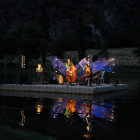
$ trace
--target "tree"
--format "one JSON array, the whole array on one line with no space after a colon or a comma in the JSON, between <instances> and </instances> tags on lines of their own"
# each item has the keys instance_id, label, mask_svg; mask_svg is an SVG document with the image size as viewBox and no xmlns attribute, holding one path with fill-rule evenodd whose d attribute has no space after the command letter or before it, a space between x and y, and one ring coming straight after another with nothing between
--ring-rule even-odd
<instances>
[{"instance_id":1,"label":"tree","mask_svg":"<svg viewBox=\"0 0 140 140\"><path fill-rule=\"evenodd\" d=\"M5 38L9 36L9 37L13 37L16 41L16 46L18 51L18 55L19 54L25 55L26 59L26 68L28 68L28 63L30 59L37 59L40 55L40 51L42 47L47 46L47 43L45 38L45 34L43 32L42 34L41 28L31 24L30 22L25 23L27 24L16 23L14 27L10 30L8 32Z\"/></svg>"},{"instance_id":2,"label":"tree","mask_svg":"<svg viewBox=\"0 0 140 140\"><path fill-rule=\"evenodd\" d=\"M65 49L66 43L64 38L61 38L57 39L57 41L55 45L55 50L53 50L52 54L59 57L59 58L63 58L63 56L64 58L63 53Z\"/></svg>"},{"instance_id":3,"label":"tree","mask_svg":"<svg viewBox=\"0 0 140 140\"><path fill-rule=\"evenodd\" d=\"M0 38L0 58L1 60L4 56L6 50L3 48L5 48L4 45L4 41L1 35Z\"/></svg>"},{"instance_id":4,"label":"tree","mask_svg":"<svg viewBox=\"0 0 140 140\"><path fill-rule=\"evenodd\" d=\"M76 40L75 39L76 45L76 47L78 51L79 55L79 60L80 60L85 57L86 49L88 48L86 48L85 33L85 25L84 25L82 17L80 15L79 13L77 17L77 21L76 26L77 24L75 32L76 36L75 38Z\"/></svg>"},{"instance_id":5,"label":"tree","mask_svg":"<svg viewBox=\"0 0 140 140\"><path fill-rule=\"evenodd\" d=\"M16 54L17 51L16 46L16 42L15 37L11 36L3 36L5 37L0 36L0 59L4 58L6 55Z\"/></svg>"},{"instance_id":6,"label":"tree","mask_svg":"<svg viewBox=\"0 0 140 140\"><path fill-rule=\"evenodd\" d=\"M46 59L45 59L48 49L48 42L50 41L49 30L48 31L49 27L49 24L50 26L47 14L44 6L42 5L44 4L40 4L40 10L39 23L42 29L43 33L44 33L46 38L47 44L46 46L42 46L40 52L41 50L42 58L43 66L45 66L45 63Z\"/></svg>"}]
</instances>

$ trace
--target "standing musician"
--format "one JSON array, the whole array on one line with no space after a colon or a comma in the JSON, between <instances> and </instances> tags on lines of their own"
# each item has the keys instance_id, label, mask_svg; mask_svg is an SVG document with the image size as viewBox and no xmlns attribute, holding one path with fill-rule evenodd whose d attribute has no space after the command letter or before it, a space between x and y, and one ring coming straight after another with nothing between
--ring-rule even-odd
<instances>
[{"instance_id":1,"label":"standing musician","mask_svg":"<svg viewBox=\"0 0 140 140\"><path fill-rule=\"evenodd\" d=\"M66 73L66 77L67 81L71 83L77 80L77 73L76 75L77 68L73 65L72 61L71 63L69 58L66 64L67 69ZM73 54L72 57L73 59Z\"/></svg>"},{"instance_id":2,"label":"standing musician","mask_svg":"<svg viewBox=\"0 0 140 140\"><path fill-rule=\"evenodd\" d=\"M88 65L87 63L85 67L86 69L85 75L80 77L80 80L85 80L86 78L90 78L90 67L89 69Z\"/></svg>"},{"instance_id":3,"label":"standing musician","mask_svg":"<svg viewBox=\"0 0 140 140\"><path fill-rule=\"evenodd\" d=\"M70 59L68 59L66 64L67 70L68 71L70 71L71 64Z\"/></svg>"}]
</instances>

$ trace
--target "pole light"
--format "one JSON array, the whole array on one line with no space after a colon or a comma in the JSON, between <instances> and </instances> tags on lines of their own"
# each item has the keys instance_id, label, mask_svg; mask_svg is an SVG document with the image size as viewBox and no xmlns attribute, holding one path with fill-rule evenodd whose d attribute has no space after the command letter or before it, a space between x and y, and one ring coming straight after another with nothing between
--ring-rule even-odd
<instances>
[{"instance_id":1,"label":"pole light","mask_svg":"<svg viewBox=\"0 0 140 140\"><path fill-rule=\"evenodd\" d=\"M25 56L21 55L21 85L22 83L22 69L25 68Z\"/></svg>"},{"instance_id":2,"label":"pole light","mask_svg":"<svg viewBox=\"0 0 140 140\"><path fill-rule=\"evenodd\" d=\"M113 58L111 59L113 64L112 65L114 70L115 71L111 72L115 74L115 87L116 85L116 60L117 59Z\"/></svg>"},{"instance_id":3,"label":"pole light","mask_svg":"<svg viewBox=\"0 0 140 140\"><path fill-rule=\"evenodd\" d=\"M25 68L25 56L21 55L21 67L22 69Z\"/></svg>"}]
</instances>

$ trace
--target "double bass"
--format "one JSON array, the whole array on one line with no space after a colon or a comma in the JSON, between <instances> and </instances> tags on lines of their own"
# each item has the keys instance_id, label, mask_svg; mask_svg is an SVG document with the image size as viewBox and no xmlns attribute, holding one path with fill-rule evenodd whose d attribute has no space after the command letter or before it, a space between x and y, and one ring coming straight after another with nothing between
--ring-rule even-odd
<instances>
[{"instance_id":1,"label":"double bass","mask_svg":"<svg viewBox=\"0 0 140 140\"><path fill-rule=\"evenodd\" d=\"M71 64L70 69L67 69L66 76L67 81L71 83L72 82L76 81L77 79L77 74L76 73L77 69L72 63L73 54L72 53Z\"/></svg>"}]
</instances>

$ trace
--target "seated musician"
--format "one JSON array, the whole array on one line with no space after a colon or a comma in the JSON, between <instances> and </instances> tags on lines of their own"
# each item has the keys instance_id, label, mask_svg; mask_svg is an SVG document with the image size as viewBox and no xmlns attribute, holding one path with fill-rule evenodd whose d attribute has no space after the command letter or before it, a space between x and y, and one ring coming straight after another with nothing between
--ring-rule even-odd
<instances>
[{"instance_id":1,"label":"seated musician","mask_svg":"<svg viewBox=\"0 0 140 140\"><path fill-rule=\"evenodd\" d=\"M86 64L85 69L86 67L86 71L84 76L81 76L80 80L85 80L86 78L90 78L90 67L89 69L88 64Z\"/></svg>"},{"instance_id":2,"label":"seated musician","mask_svg":"<svg viewBox=\"0 0 140 140\"><path fill-rule=\"evenodd\" d=\"M36 68L36 72L43 72L43 67L42 69L41 64L38 64L38 68Z\"/></svg>"},{"instance_id":3,"label":"seated musician","mask_svg":"<svg viewBox=\"0 0 140 140\"><path fill-rule=\"evenodd\" d=\"M96 82L96 84L100 85L99 84L99 78L101 74L101 71L100 73L93 77L93 82L97 81Z\"/></svg>"}]
</instances>

